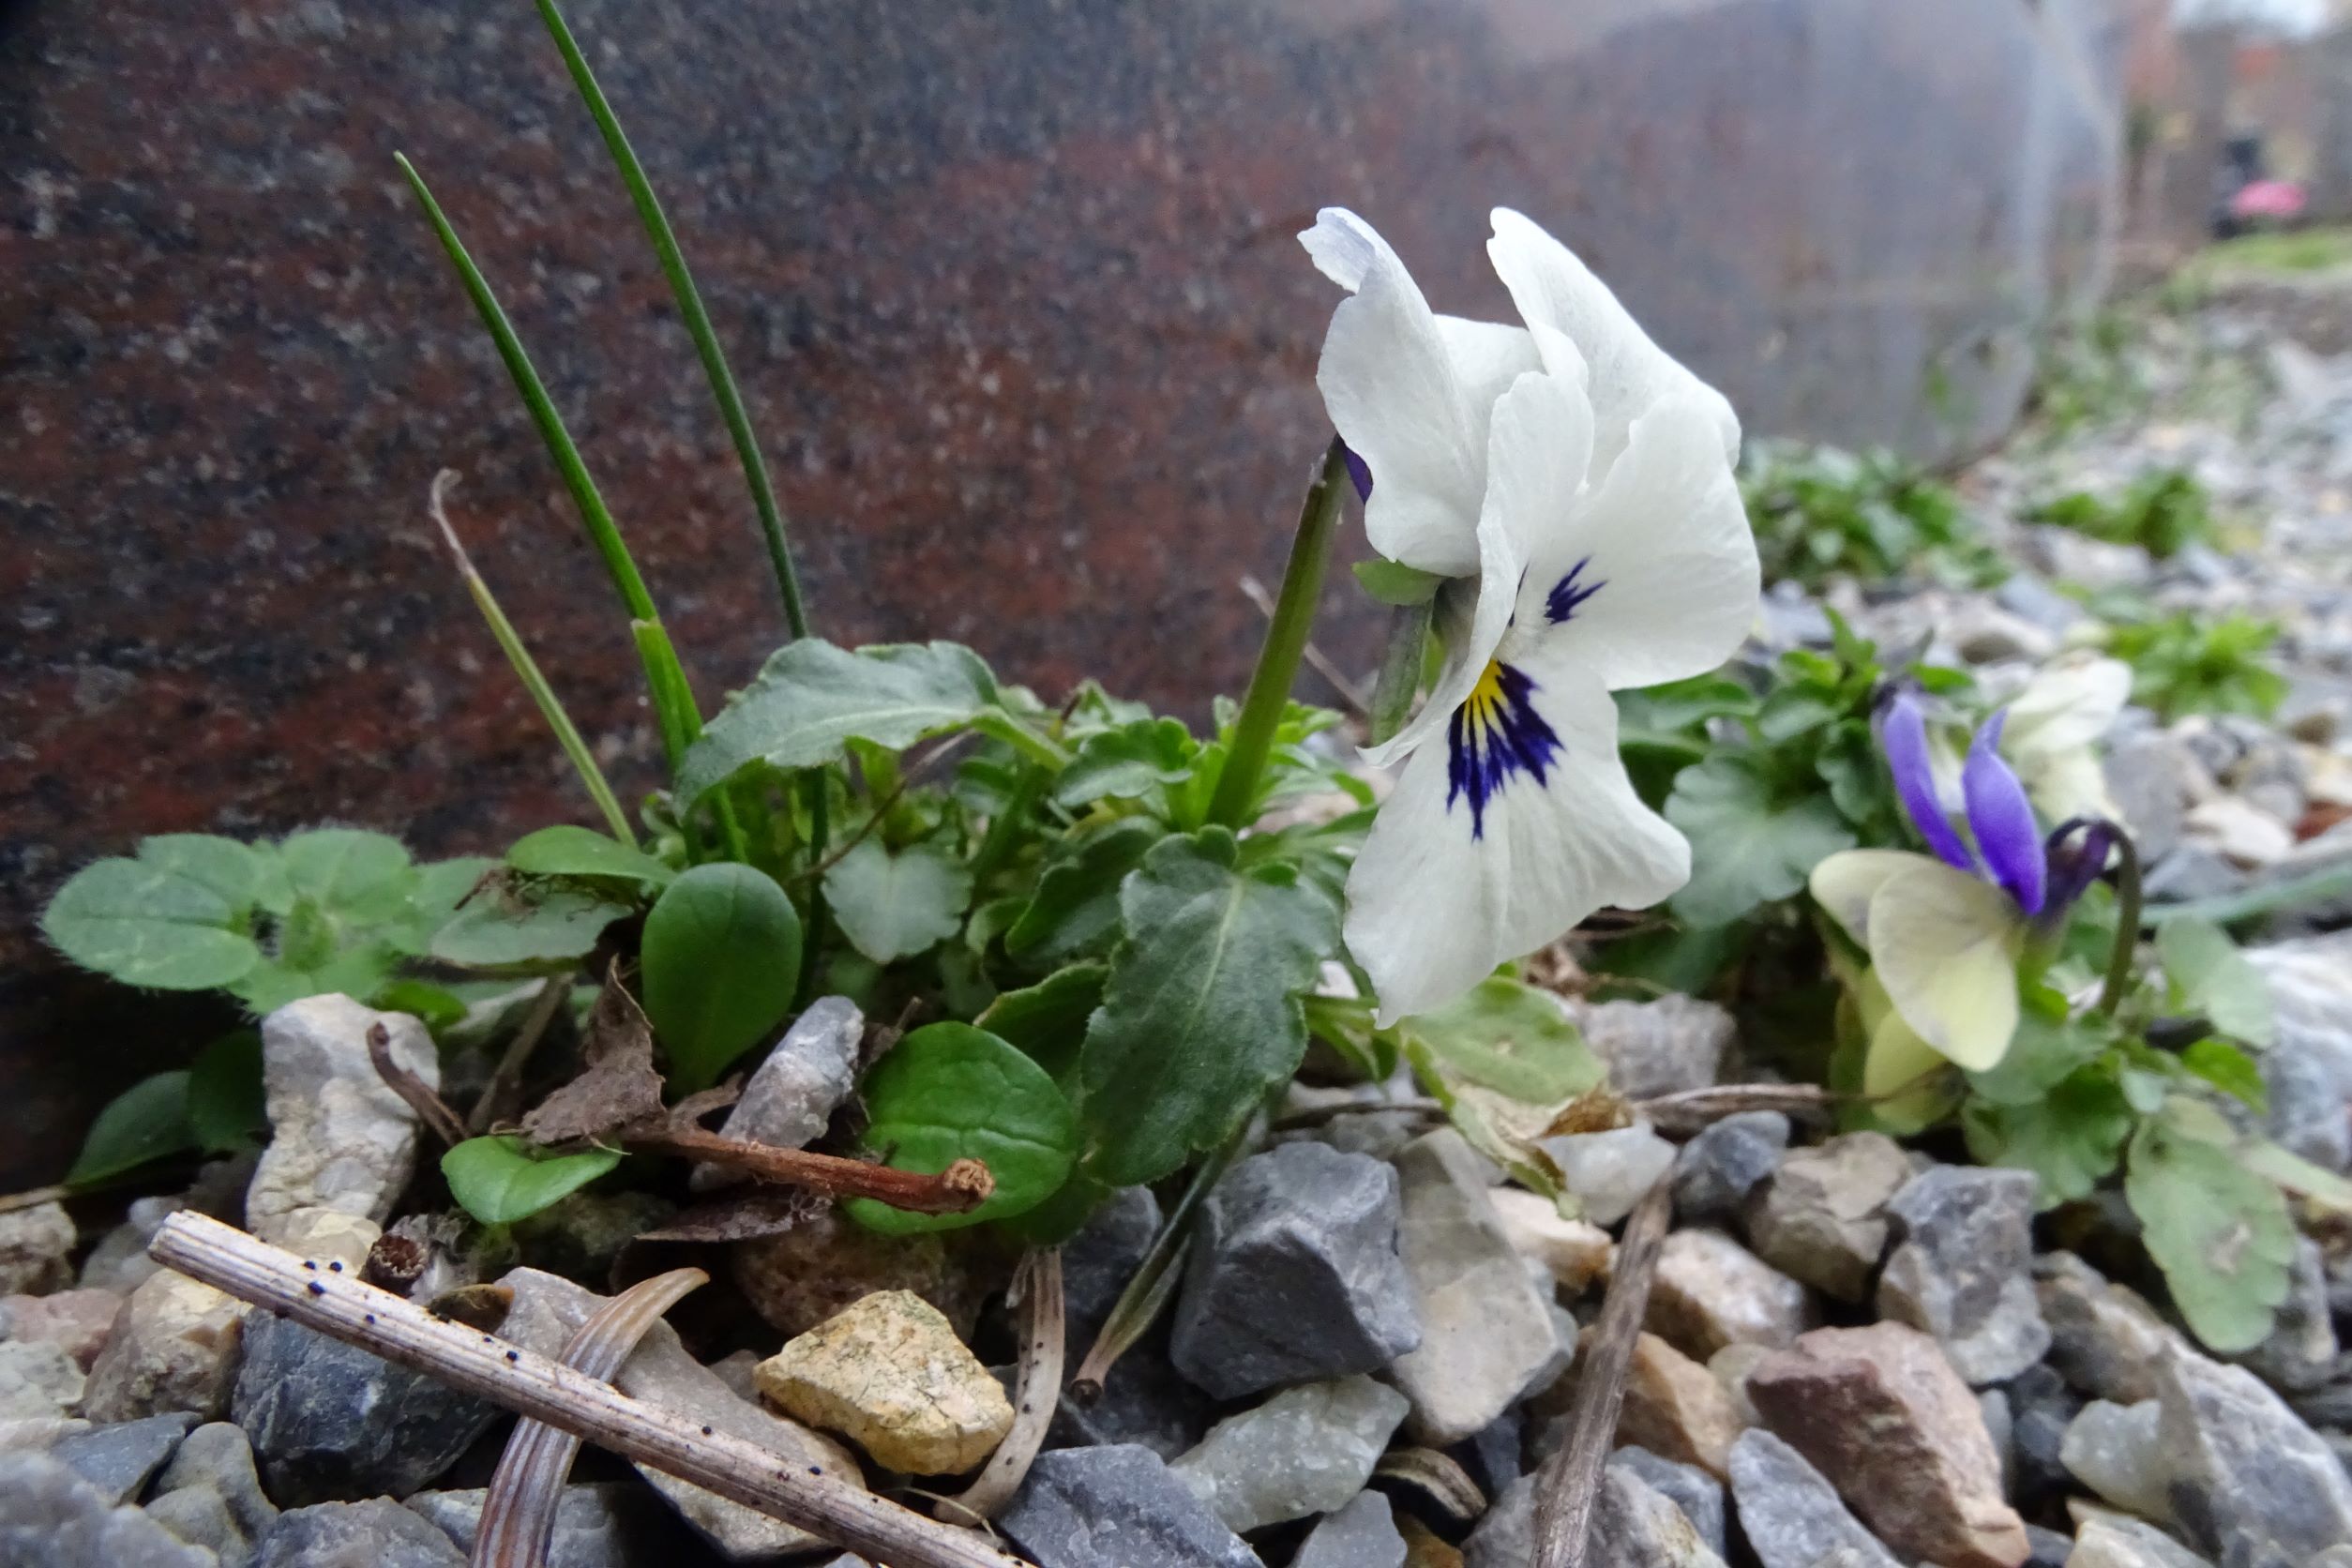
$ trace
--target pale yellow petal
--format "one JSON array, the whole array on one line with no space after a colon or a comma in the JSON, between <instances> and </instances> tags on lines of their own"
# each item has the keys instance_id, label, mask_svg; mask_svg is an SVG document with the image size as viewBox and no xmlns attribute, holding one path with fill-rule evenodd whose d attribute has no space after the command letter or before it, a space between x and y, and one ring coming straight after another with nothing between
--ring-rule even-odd
<instances>
[{"instance_id":1,"label":"pale yellow petal","mask_svg":"<svg viewBox=\"0 0 2352 1568\"><path fill-rule=\"evenodd\" d=\"M2013 903L1998 888L1925 857L1912 857L1913 864L1884 881L1871 899L1867 920L1873 963L1895 1009L1927 1044L1951 1062L1969 1070L1987 1070L2007 1051L2018 1021L2017 964L2025 929Z\"/></svg>"},{"instance_id":2,"label":"pale yellow petal","mask_svg":"<svg viewBox=\"0 0 2352 1568\"><path fill-rule=\"evenodd\" d=\"M1947 1060L1907 1025L1900 1014L1890 1010L1880 1018L1871 1035L1863 1068L1862 1092L1873 1099L1870 1108L1882 1126L1909 1133L1930 1126L1950 1108L1953 1080Z\"/></svg>"},{"instance_id":3,"label":"pale yellow petal","mask_svg":"<svg viewBox=\"0 0 2352 1568\"><path fill-rule=\"evenodd\" d=\"M1831 853L1815 867L1808 882L1815 900L1859 943L1868 945L1867 916L1872 897L1889 879L1913 865L1936 863L1910 852L1862 849Z\"/></svg>"}]
</instances>

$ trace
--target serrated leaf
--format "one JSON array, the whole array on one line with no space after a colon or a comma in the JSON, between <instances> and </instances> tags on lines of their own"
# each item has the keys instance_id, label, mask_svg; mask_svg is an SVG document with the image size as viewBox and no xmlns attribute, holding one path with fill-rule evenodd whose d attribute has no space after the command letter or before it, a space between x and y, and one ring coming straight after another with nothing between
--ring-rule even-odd
<instances>
[{"instance_id":1,"label":"serrated leaf","mask_svg":"<svg viewBox=\"0 0 2352 1568\"><path fill-rule=\"evenodd\" d=\"M1199 746L1182 723L1172 718L1154 718L1135 722L1088 737L1056 782L1053 798L1061 805L1076 811L1106 798L1131 799L1145 797L1162 786L1179 782L1188 777Z\"/></svg>"},{"instance_id":2,"label":"serrated leaf","mask_svg":"<svg viewBox=\"0 0 2352 1568\"><path fill-rule=\"evenodd\" d=\"M1003 1038L1035 1060L1057 1081L1066 1081L1078 1058L1092 1015L1101 1004L1110 971L1106 963L1086 963L1068 966L1031 988L1001 993L976 1021L976 1026Z\"/></svg>"},{"instance_id":3,"label":"serrated leaf","mask_svg":"<svg viewBox=\"0 0 2352 1568\"><path fill-rule=\"evenodd\" d=\"M326 828L294 834L278 845L278 856L294 900L309 900L337 923L347 925L384 925L402 919L416 884L416 874L406 848L387 835L356 829Z\"/></svg>"},{"instance_id":4,"label":"serrated leaf","mask_svg":"<svg viewBox=\"0 0 2352 1568\"><path fill-rule=\"evenodd\" d=\"M1027 908L1005 934L1005 952L1041 968L1085 953L1106 953L1121 935L1120 886L1151 848L1167 834L1156 822L1130 818L1055 845Z\"/></svg>"},{"instance_id":5,"label":"serrated leaf","mask_svg":"<svg viewBox=\"0 0 2352 1568\"><path fill-rule=\"evenodd\" d=\"M533 971L571 964L593 951L605 927L632 910L582 889L544 884L520 886L504 882L477 892L433 936L428 949L432 958L462 968L497 971Z\"/></svg>"},{"instance_id":6,"label":"serrated leaf","mask_svg":"<svg viewBox=\"0 0 2352 1568\"><path fill-rule=\"evenodd\" d=\"M517 870L531 874L610 879L634 882L657 891L676 876L674 869L654 856L602 833L573 824L557 824L528 834L509 848L505 862Z\"/></svg>"},{"instance_id":7,"label":"serrated leaf","mask_svg":"<svg viewBox=\"0 0 2352 1568\"><path fill-rule=\"evenodd\" d=\"M2030 1105L2040 1100L2055 1086L2106 1049L2116 1040L2114 1027L2096 1016L2076 1019L2027 1008L2023 1010L2010 1050L1993 1068L1967 1075L1971 1091L1982 1099L2003 1105Z\"/></svg>"},{"instance_id":8,"label":"serrated leaf","mask_svg":"<svg viewBox=\"0 0 2352 1568\"><path fill-rule=\"evenodd\" d=\"M237 925L243 913L211 886L177 870L128 859L107 859L83 868L59 890L42 915L42 932L70 961L132 985L165 989L204 989L229 985L261 960L260 948Z\"/></svg>"},{"instance_id":9,"label":"serrated leaf","mask_svg":"<svg viewBox=\"0 0 2352 1568\"><path fill-rule=\"evenodd\" d=\"M2125 1183L2125 1196L2142 1226L2144 1245L2164 1272L2176 1304L2192 1330L2209 1348L2224 1354L2249 1349L2269 1334L2276 1307L2287 1298L2297 1234L2281 1192L2269 1180L2245 1168L2231 1149L2172 1130L2159 1120L2144 1123L2131 1142Z\"/></svg>"},{"instance_id":10,"label":"serrated leaf","mask_svg":"<svg viewBox=\"0 0 2352 1568\"><path fill-rule=\"evenodd\" d=\"M2209 1037L2193 1043L2182 1052L2181 1063L2190 1073L2244 1103L2258 1115L2268 1114L2268 1090L2258 1065L2246 1052L2222 1039Z\"/></svg>"},{"instance_id":11,"label":"serrated leaf","mask_svg":"<svg viewBox=\"0 0 2352 1568\"><path fill-rule=\"evenodd\" d=\"M2081 1069L2058 1083L2039 1102L2009 1107L1974 1099L1963 1110L1962 1124L1970 1153L1982 1163L2031 1170L2040 1180L2039 1206L2044 1209L2087 1197L2117 1166L2135 1118L2111 1074L2092 1067Z\"/></svg>"},{"instance_id":12,"label":"serrated leaf","mask_svg":"<svg viewBox=\"0 0 2352 1568\"><path fill-rule=\"evenodd\" d=\"M676 793L682 807L689 810L709 789L757 761L789 771L834 761L852 737L899 750L929 735L968 725L997 700L995 680L976 655L956 643L891 644L849 651L817 639L801 639L776 653L746 689L712 720L680 764Z\"/></svg>"},{"instance_id":13,"label":"serrated leaf","mask_svg":"<svg viewBox=\"0 0 2352 1568\"><path fill-rule=\"evenodd\" d=\"M1693 927L1727 926L1761 904L1796 896L1813 867L1829 855L1854 847L1854 836L1831 802L1815 793L1779 801L1752 761L1735 754L1718 756L1681 771L1665 808L1666 817L1691 840L1693 878L1670 901L1676 914Z\"/></svg>"},{"instance_id":14,"label":"serrated leaf","mask_svg":"<svg viewBox=\"0 0 2352 1568\"><path fill-rule=\"evenodd\" d=\"M189 1071L174 1070L152 1076L131 1086L102 1108L86 1136L82 1149L66 1178L67 1186L88 1186L162 1157L197 1147L188 1111Z\"/></svg>"},{"instance_id":15,"label":"serrated leaf","mask_svg":"<svg viewBox=\"0 0 2352 1568\"><path fill-rule=\"evenodd\" d=\"M2199 918L2184 917L2164 921L2157 930L2157 946L2178 1008L2204 1017L2221 1033L2262 1048L2271 1044L2275 1027L2272 1001L2267 981L2219 926Z\"/></svg>"},{"instance_id":16,"label":"serrated leaf","mask_svg":"<svg viewBox=\"0 0 2352 1568\"><path fill-rule=\"evenodd\" d=\"M927 841L894 851L872 836L847 851L824 874L825 897L841 929L859 953L882 965L921 953L956 935L972 897L972 875L963 862L943 848Z\"/></svg>"},{"instance_id":17,"label":"serrated leaf","mask_svg":"<svg viewBox=\"0 0 2352 1568\"><path fill-rule=\"evenodd\" d=\"M176 873L209 887L233 908L242 911L252 907L281 874L270 852L223 837L200 833L152 836L141 841L137 853L140 862Z\"/></svg>"},{"instance_id":18,"label":"serrated leaf","mask_svg":"<svg viewBox=\"0 0 2352 1568\"><path fill-rule=\"evenodd\" d=\"M844 1206L860 1224L884 1234L909 1234L957 1229L1025 1213L1056 1193L1072 1171L1077 1141L1077 1120L1068 1101L1043 1067L1003 1039L973 1026L944 1021L914 1030L886 1054L860 1086L870 1120L863 1143L894 1168L935 1174L960 1157L983 1160L996 1182L992 1195L975 1209L957 1214L917 1214L867 1199L853 1199Z\"/></svg>"},{"instance_id":19,"label":"serrated leaf","mask_svg":"<svg viewBox=\"0 0 2352 1568\"><path fill-rule=\"evenodd\" d=\"M211 1042L198 1055L189 1071L186 1100L188 1125L194 1142L209 1153L226 1153L252 1146L268 1132L264 1086L261 1039L257 1031L247 1029L230 1033Z\"/></svg>"},{"instance_id":20,"label":"serrated leaf","mask_svg":"<svg viewBox=\"0 0 2352 1568\"><path fill-rule=\"evenodd\" d=\"M1327 898L1300 885L1285 866L1236 869L1236 840L1220 827L1156 844L1122 889L1123 919L1129 935L1114 956L1104 1002L1090 1027L1079 1062L1090 1168L1099 1180L1120 1185L1159 1179L1227 1136L1264 1093L1294 1072L1307 1043L1300 998L1319 978L1320 961L1337 946L1336 911Z\"/></svg>"},{"instance_id":21,"label":"serrated leaf","mask_svg":"<svg viewBox=\"0 0 2352 1568\"><path fill-rule=\"evenodd\" d=\"M1586 1047L1580 1031L1550 995L1515 980L1498 976L1482 982L1446 1007L1401 1019L1398 1031L1426 1047L1433 1060L1450 1079L1477 1085L1528 1105L1555 1107L1599 1084L1606 1075L1604 1063Z\"/></svg>"},{"instance_id":22,"label":"serrated leaf","mask_svg":"<svg viewBox=\"0 0 2352 1568\"><path fill-rule=\"evenodd\" d=\"M455 1200L479 1222L490 1225L508 1225L541 1212L612 1169L623 1157L618 1150L595 1150L570 1154L546 1154L515 1137L475 1138L453 1147L442 1157L441 1168Z\"/></svg>"},{"instance_id":23,"label":"serrated leaf","mask_svg":"<svg viewBox=\"0 0 2352 1568\"><path fill-rule=\"evenodd\" d=\"M641 949L644 1008L670 1061L669 1086L673 1093L693 1093L715 1083L730 1064L771 1031L789 1010L797 988L802 954L802 923L789 897L774 880L751 867L719 862L695 867L671 882L646 917Z\"/></svg>"}]
</instances>

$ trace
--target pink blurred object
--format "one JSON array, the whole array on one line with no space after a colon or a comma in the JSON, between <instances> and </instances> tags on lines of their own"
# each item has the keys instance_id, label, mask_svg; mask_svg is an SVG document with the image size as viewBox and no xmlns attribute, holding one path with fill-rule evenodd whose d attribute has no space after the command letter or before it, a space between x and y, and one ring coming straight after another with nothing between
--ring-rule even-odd
<instances>
[{"instance_id":1,"label":"pink blurred object","mask_svg":"<svg viewBox=\"0 0 2352 1568\"><path fill-rule=\"evenodd\" d=\"M2241 219L2289 219L2299 217L2304 209L2306 198L2302 188L2294 182L2277 179L2263 179L2251 182L2239 189L2231 199L2230 211L2233 217Z\"/></svg>"}]
</instances>

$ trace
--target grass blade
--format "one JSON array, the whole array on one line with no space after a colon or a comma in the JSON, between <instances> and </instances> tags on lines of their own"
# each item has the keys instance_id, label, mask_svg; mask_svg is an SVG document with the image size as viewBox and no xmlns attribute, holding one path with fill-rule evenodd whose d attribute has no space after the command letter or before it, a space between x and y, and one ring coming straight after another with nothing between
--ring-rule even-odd
<instances>
[{"instance_id":1,"label":"grass blade","mask_svg":"<svg viewBox=\"0 0 2352 1568\"><path fill-rule=\"evenodd\" d=\"M615 839L633 848L639 844L626 815L586 744L468 554L445 514L445 494L457 478L455 471L444 470L433 479L429 506L471 595L497 641L605 819Z\"/></svg>"},{"instance_id":2,"label":"grass blade","mask_svg":"<svg viewBox=\"0 0 2352 1568\"><path fill-rule=\"evenodd\" d=\"M554 0L537 0L538 9L621 174L655 249L707 375L743 467L778 585L792 636L798 639L810 634L802 591L787 538L785 520L746 407L671 227L643 169Z\"/></svg>"},{"instance_id":3,"label":"grass blade","mask_svg":"<svg viewBox=\"0 0 2352 1568\"><path fill-rule=\"evenodd\" d=\"M418 199L483 321L558 468L633 622L658 624L656 609L615 523L536 371L489 284L414 165L397 152L395 159ZM638 642L664 736L699 733L699 713L692 708L689 688L666 637L654 640L668 667L656 665L656 647L641 634ZM683 713L671 713L667 706L683 699L688 704ZM674 768L680 751L669 758Z\"/></svg>"}]
</instances>

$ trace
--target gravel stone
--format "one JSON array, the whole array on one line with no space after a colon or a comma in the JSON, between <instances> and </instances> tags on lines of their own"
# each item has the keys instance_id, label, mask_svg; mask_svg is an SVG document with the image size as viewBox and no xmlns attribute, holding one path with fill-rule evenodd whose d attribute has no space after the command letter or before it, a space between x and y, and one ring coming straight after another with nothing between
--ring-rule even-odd
<instances>
[{"instance_id":1,"label":"gravel stone","mask_svg":"<svg viewBox=\"0 0 2352 1568\"><path fill-rule=\"evenodd\" d=\"M1787 1442L1759 1427L1741 1434L1729 1455L1729 1478L1737 1516L1749 1546L1764 1568L1820 1568L1832 1560L1854 1568L1905 1568L1853 1515L1826 1479Z\"/></svg>"},{"instance_id":2,"label":"gravel stone","mask_svg":"<svg viewBox=\"0 0 2352 1568\"><path fill-rule=\"evenodd\" d=\"M10 1568L217 1568L214 1555L179 1539L134 1507L117 1504L67 1463L52 1455L31 1450L0 1451L0 1562Z\"/></svg>"},{"instance_id":3,"label":"gravel stone","mask_svg":"<svg viewBox=\"0 0 2352 1568\"><path fill-rule=\"evenodd\" d=\"M1675 1168L1673 1193L1677 1221L1688 1223L1736 1218L1756 1186L1774 1173L1786 1150L1791 1130L1787 1117L1777 1111L1741 1112L1712 1123L1683 1145Z\"/></svg>"},{"instance_id":4,"label":"gravel stone","mask_svg":"<svg viewBox=\"0 0 2352 1568\"><path fill-rule=\"evenodd\" d=\"M752 1074L720 1129L725 1136L787 1149L801 1149L823 1134L835 1110L848 1098L852 1089L867 1020L855 1003L844 996L818 998L799 1016ZM694 1168L689 1183L694 1191L715 1190L744 1180L739 1174L704 1164Z\"/></svg>"},{"instance_id":5,"label":"gravel stone","mask_svg":"<svg viewBox=\"0 0 2352 1568\"><path fill-rule=\"evenodd\" d=\"M0 1420L28 1420L61 1417L72 1414L83 1403L87 1379L64 1349L51 1342L32 1340L0 1342Z\"/></svg>"},{"instance_id":6,"label":"gravel stone","mask_svg":"<svg viewBox=\"0 0 2352 1568\"><path fill-rule=\"evenodd\" d=\"M325 1209L382 1223L415 1173L417 1136L417 1114L384 1083L370 1061L368 1033L379 1025L388 1033L391 1058L431 1088L439 1085L439 1057L426 1026L411 1016L372 1010L344 995L327 994L288 1003L264 1018L262 1029L265 1100L272 1131L246 1194L246 1226L259 1238L285 1246L287 1218L302 1209Z\"/></svg>"},{"instance_id":7,"label":"gravel stone","mask_svg":"<svg viewBox=\"0 0 2352 1568\"><path fill-rule=\"evenodd\" d=\"M1290 1568L1406 1568L1407 1545L1396 1528L1390 1500L1380 1492L1364 1491L1319 1522L1308 1536Z\"/></svg>"},{"instance_id":8,"label":"gravel stone","mask_svg":"<svg viewBox=\"0 0 2352 1568\"><path fill-rule=\"evenodd\" d=\"M1288 1390L1258 1407L1218 1422L1201 1444L1168 1466L1237 1534L1340 1508L1363 1489L1410 1405L1402 1395L1366 1377L1357 1376Z\"/></svg>"},{"instance_id":9,"label":"gravel stone","mask_svg":"<svg viewBox=\"0 0 2352 1568\"><path fill-rule=\"evenodd\" d=\"M1933 1334L1963 1379L1979 1386L2009 1380L2039 1362L2051 1345L2051 1332L2043 1319L2030 1273L2031 1228L2038 1180L2028 1171L1939 1166L1917 1175L1887 1205L1901 1240L1883 1269L1876 1297L1880 1315Z\"/></svg>"},{"instance_id":10,"label":"gravel stone","mask_svg":"<svg viewBox=\"0 0 2352 1568\"><path fill-rule=\"evenodd\" d=\"M809 1425L849 1437L885 1468L923 1475L958 1474L980 1464L1003 1440L1015 1415L1003 1389L936 1309L912 1291L891 1291L873 1294L788 1344L755 1369L756 1383L766 1401Z\"/></svg>"},{"instance_id":11,"label":"gravel stone","mask_svg":"<svg viewBox=\"0 0 2352 1568\"><path fill-rule=\"evenodd\" d=\"M113 1504L136 1501L151 1479L170 1460L196 1421L190 1414L174 1413L98 1427L61 1440L49 1452L76 1470Z\"/></svg>"},{"instance_id":12,"label":"gravel stone","mask_svg":"<svg viewBox=\"0 0 2352 1568\"><path fill-rule=\"evenodd\" d=\"M77 1230L62 1203L49 1202L0 1214L0 1295L45 1295L64 1289L74 1281L69 1259L78 1240Z\"/></svg>"},{"instance_id":13,"label":"gravel stone","mask_svg":"<svg viewBox=\"0 0 2352 1568\"><path fill-rule=\"evenodd\" d=\"M1138 1445L1063 1449L1038 1455L1020 1491L999 1517L997 1524L1038 1568L1263 1568L1262 1562L1156 1455Z\"/></svg>"},{"instance_id":14,"label":"gravel stone","mask_svg":"<svg viewBox=\"0 0 2352 1568\"><path fill-rule=\"evenodd\" d=\"M1719 1004L1685 995L1670 994L1654 1000L1593 1003L1578 999L1561 999L1561 1007L1580 1027L1585 1042L1607 1067L1610 1089L1629 1100L1715 1086L1726 1057L1737 1048L1738 1033L1733 1016Z\"/></svg>"},{"instance_id":15,"label":"gravel stone","mask_svg":"<svg viewBox=\"0 0 2352 1568\"><path fill-rule=\"evenodd\" d=\"M1885 1206L1913 1172L1899 1145L1880 1133L1862 1132L1843 1135L1816 1147L1789 1151L1772 1178L1755 1190L1746 1208L1748 1237L1757 1255L1784 1273L1844 1302L1862 1302L1891 1233Z\"/></svg>"},{"instance_id":16,"label":"gravel stone","mask_svg":"<svg viewBox=\"0 0 2352 1568\"><path fill-rule=\"evenodd\" d=\"M290 1510L282 1515L259 1547L254 1568L465 1568L465 1558L440 1529L386 1497L351 1502L331 1502Z\"/></svg>"},{"instance_id":17,"label":"gravel stone","mask_svg":"<svg viewBox=\"0 0 2352 1568\"><path fill-rule=\"evenodd\" d=\"M1777 1348L1789 1344L1818 1322L1818 1313L1805 1287L1754 1256L1729 1235L1711 1229L1677 1230L1666 1238L1647 1307L1646 1327L1701 1362L1729 1344L1749 1343Z\"/></svg>"},{"instance_id":18,"label":"gravel stone","mask_svg":"<svg viewBox=\"0 0 2352 1568\"><path fill-rule=\"evenodd\" d=\"M2224 1568L2291 1568L2328 1546L2352 1540L2352 1481L2326 1443L2274 1394L2249 1373L2188 1353L2167 1356L2156 1369L2161 1447L2168 1471L2170 1509L2189 1541Z\"/></svg>"},{"instance_id":19,"label":"gravel stone","mask_svg":"<svg viewBox=\"0 0 2352 1568\"><path fill-rule=\"evenodd\" d=\"M1609 1466L1624 1468L1680 1508L1709 1549L1718 1556L1726 1555L1726 1493L1721 1481L1698 1467L1673 1461L1636 1444L1619 1447L1609 1457Z\"/></svg>"}]
</instances>

